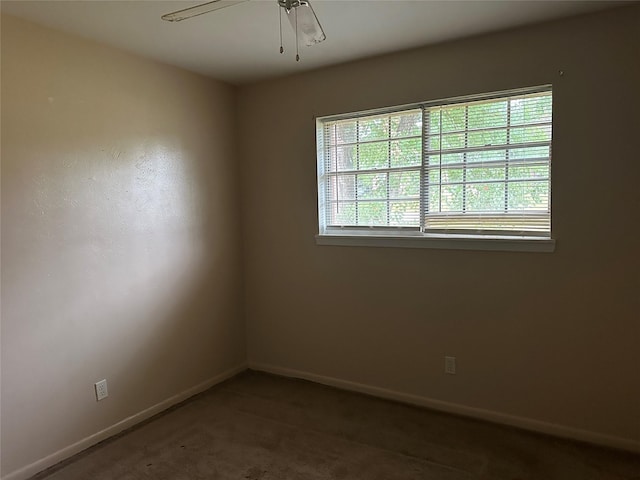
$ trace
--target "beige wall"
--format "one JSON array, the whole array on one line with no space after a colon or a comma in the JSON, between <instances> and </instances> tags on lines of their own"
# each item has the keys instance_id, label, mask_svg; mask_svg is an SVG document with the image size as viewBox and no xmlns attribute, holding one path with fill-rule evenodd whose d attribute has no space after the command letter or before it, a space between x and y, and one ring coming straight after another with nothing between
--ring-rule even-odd
<instances>
[{"instance_id":1,"label":"beige wall","mask_svg":"<svg viewBox=\"0 0 640 480\"><path fill-rule=\"evenodd\" d=\"M250 365L273 370L286 369L359 383L436 400L561 426L565 434L577 428L591 436L638 448L640 440L639 208L638 113L640 106L640 7L635 7L455 42L330 68L242 88L239 95L240 128L249 141L242 142L246 302ZM548 83L554 86L553 205L553 236L558 240L555 254L316 246L317 219L314 115L324 115ZM444 376L444 354L458 356L458 375Z\"/></svg>"},{"instance_id":2,"label":"beige wall","mask_svg":"<svg viewBox=\"0 0 640 480\"><path fill-rule=\"evenodd\" d=\"M19 469L245 362L245 336L241 297L240 228L238 218L238 174L235 156L235 91L229 86L3 15L2 30L2 476ZM106 377L110 395L104 402L95 402L92 383Z\"/></svg>"},{"instance_id":3,"label":"beige wall","mask_svg":"<svg viewBox=\"0 0 640 480\"><path fill-rule=\"evenodd\" d=\"M640 70L639 7L625 9L387 56L233 90L229 86L11 18L2 17L2 476L58 458L55 453L245 362L244 310L248 321L249 360L256 366L289 369L455 404L577 429L626 442L640 442L640 360L638 220L637 151ZM315 246L317 231L314 116L546 83L554 84L553 229L558 251L544 254ZM111 396L96 404L92 383L107 377ZM443 375L443 355L458 357L458 375ZM243 167L241 183L235 149L237 138ZM243 234L237 222L242 192Z\"/></svg>"}]
</instances>

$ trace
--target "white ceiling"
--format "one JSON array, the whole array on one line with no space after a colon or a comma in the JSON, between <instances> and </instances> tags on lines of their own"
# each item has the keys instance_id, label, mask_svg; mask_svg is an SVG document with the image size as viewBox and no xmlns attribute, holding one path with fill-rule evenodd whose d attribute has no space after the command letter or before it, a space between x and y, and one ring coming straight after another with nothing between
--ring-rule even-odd
<instances>
[{"instance_id":1,"label":"white ceiling","mask_svg":"<svg viewBox=\"0 0 640 480\"><path fill-rule=\"evenodd\" d=\"M98 0L12 1L2 0L1 5L2 12L85 37L234 84L242 84L352 60L473 35L617 6L628 2L600 1L493 1L361 0L311 0L327 36L326 41L313 47L300 47L301 62L296 63L293 30L283 17L284 55L279 55L279 32L278 9L275 0L253 0L176 23L161 21L162 14L202 3L197 1L104 1Z\"/></svg>"}]
</instances>

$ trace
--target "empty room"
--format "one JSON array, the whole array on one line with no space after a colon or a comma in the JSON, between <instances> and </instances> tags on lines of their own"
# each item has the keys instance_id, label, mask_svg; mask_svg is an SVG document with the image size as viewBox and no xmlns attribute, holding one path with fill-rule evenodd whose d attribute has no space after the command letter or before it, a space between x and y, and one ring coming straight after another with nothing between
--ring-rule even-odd
<instances>
[{"instance_id":1,"label":"empty room","mask_svg":"<svg viewBox=\"0 0 640 480\"><path fill-rule=\"evenodd\" d=\"M159 479L350 480L640 480L640 210L640 3L631 1L409 1L401 0L1 1L1 179L0 480Z\"/></svg>"}]
</instances>

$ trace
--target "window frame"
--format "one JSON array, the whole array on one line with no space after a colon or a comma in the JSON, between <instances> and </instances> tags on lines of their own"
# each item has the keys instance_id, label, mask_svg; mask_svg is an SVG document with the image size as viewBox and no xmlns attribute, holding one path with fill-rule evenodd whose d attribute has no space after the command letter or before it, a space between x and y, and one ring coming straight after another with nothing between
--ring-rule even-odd
<instances>
[{"instance_id":1,"label":"window frame","mask_svg":"<svg viewBox=\"0 0 640 480\"><path fill-rule=\"evenodd\" d=\"M416 109L424 109L481 101L489 101L507 97L549 92L553 96L552 84L500 91L483 94L469 95L362 111L316 117L318 232L315 237L317 245L362 246L415 248L423 248L541 252L553 252L555 248L555 240L552 236L551 223L551 176L553 133L553 112L551 119L551 138L549 142L549 219L550 231L546 234L504 234L504 232L443 230L422 231L421 227L369 226L326 226L326 218L325 147L325 123L381 115L388 115ZM425 149L423 144L420 169L421 180L419 196L420 202L420 217L424 216L423 206L424 196ZM422 144L425 140L424 127L420 135ZM420 224L425 221L421 217Z\"/></svg>"}]
</instances>

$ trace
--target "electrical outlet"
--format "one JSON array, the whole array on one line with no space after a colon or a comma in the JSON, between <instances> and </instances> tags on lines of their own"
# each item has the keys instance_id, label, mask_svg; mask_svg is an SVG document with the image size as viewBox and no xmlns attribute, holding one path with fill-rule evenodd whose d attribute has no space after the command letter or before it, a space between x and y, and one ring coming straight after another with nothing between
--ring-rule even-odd
<instances>
[{"instance_id":1,"label":"electrical outlet","mask_svg":"<svg viewBox=\"0 0 640 480\"><path fill-rule=\"evenodd\" d=\"M95 388L96 400L98 401L102 400L108 396L107 381L108 380L104 379L94 384Z\"/></svg>"},{"instance_id":2,"label":"electrical outlet","mask_svg":"<svg viewBox=\"0 0 640 480\"><path fill-rule=\"evenodd\" d=\"M445 373L448 374L456 374L456 357L446 356L445 357Z\"/></svg>"}]
</instances>

